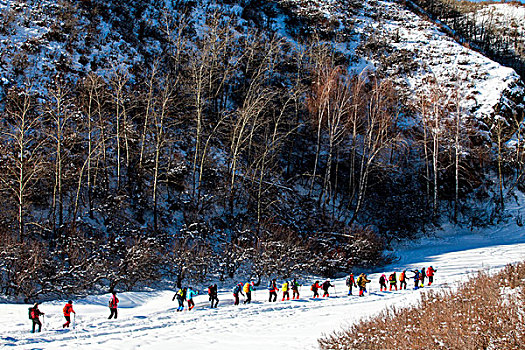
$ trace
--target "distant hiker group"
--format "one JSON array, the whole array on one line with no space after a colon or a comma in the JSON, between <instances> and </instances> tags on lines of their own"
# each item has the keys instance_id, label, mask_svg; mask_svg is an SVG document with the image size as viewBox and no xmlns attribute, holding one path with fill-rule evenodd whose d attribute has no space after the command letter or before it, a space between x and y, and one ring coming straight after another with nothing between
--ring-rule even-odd
<instances>
[{"instance_id":1,"label":"distant hiker group","mask_svg":"<svg viewBox=\"0 0 525 350\"><path fill-rule=\"evenodd\" d=\"M282 292L281 301L290 300L290 290L292 293L291 300L299 299L302 285L295 278L292 281L286 280L278 287L277 279L274 278L269 280L267 285L268 297L268 302L276 302L278 298L278 291ZM260 283L260 277L257 282L251 281L245 283L241 282L236 283L231 290L233 297L233 305L239 305L241 302L241 296L244 297L243 304L250 304L252 300L252 294ZM395 271L387 277L384 273L379 277L380 291L387 291L398 290L398 281L400 290L407 288L407 280L406 269L397 275ZM361 273L356 279L352 272L346 279L346 285L348 289L348 295L352 295L353 288L359 288L359 296L364 296L367 291L367 284L371 282L365 273ZM188 310L192 310L195 305L192 298L199 293L190 287L180 287L172 300L177 299L179 305L177 309L179 312L184 310L184 302L186 301L188 306ZM314 299L320 297L319 290L323 291L322 298L330 297L330 288L335 288L329 278L322 283L318 280L313 283L310 287ZM429 278L428 286L432 284L435 270L431 265L428 269L414 270L414 278L418 280L414 288L419 288L424 284L425 278ZM217 308L219 302L218 295L217 284L213 284L208 287L208 294L211 308Z\"/></svg>"},{"instance_id":2,"label":"distant hiker group","mask_svg":"<svg viewBox=\"0 0 525 350\"><path fill-rule=\"evenodd\" d=\"M414 289L418 289L425 286L425 279L428 278L428 286L432 286L434 275L437 270L430 266L427 269L423 268L420 270L416 269L411 271L414 275L409 277L406 270L404 270L400 273L398 279L395 272L389 275L387 280L386 274L382 274L379 279L380 291L387 291L387 281L389 285L388 290L392 292L392 289L398 290L397 282L399 281L399 289L402 290L407 288L407 279L411 278L414 282Z\"/></svg>"}]
</instances>

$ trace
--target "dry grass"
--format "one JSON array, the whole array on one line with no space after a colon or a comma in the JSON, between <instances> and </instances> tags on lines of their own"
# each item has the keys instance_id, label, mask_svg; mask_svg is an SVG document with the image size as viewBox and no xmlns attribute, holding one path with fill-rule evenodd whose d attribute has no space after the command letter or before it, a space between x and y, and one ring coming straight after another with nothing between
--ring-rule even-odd
<instances>
[{"instance_id":1,"label":"dry grass","mask_svg":"<svg viewBox=\"0 0 525 350\"><path fill-rule=\"evenodd\" d=\"M347 331L338 332L319 340L321 349L457 349L465 350L472 349L525 349L525 262L517 265L508 266L497 275L491 276L483 272L460 286L459 290L455 291L450 290L424 293L420 304L411 308L389 309L378 316L369 320L360 322Z\"/></svg>"}]
</instances>

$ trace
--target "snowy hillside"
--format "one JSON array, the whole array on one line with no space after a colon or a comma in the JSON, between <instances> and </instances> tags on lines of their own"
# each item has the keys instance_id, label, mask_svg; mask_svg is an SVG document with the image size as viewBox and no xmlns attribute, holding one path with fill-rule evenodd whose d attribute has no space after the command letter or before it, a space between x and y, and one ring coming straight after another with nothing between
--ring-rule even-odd
<instances>
[{"instance_id":1,"label":"snowy hillside","mask_svg":"<svg viewBox=\"0 0 525 350\"><path fill-rule=\"evenodd\" d=\"M423 19L394 2L379 1L369 3L361 32L365 35L372 35L380 39L388 49L379 52L379 57L372 57L373 60L382 60L384 74L395 79L400 89L406 93L409 100L418 93L430 94L431 85L439 85L450 102L458 92L456 99L460 99L462 108L479 120L490 123L497 110L501 110L501 106L512 115L525 107L525 88L519 77L512 69L504 67L482 55L458 43L430 22Z\"/></svg>"},{"instance_id":2,"label":"snowy hillside","mask_svg":"<svg viewBox=\"0 0 525 350\"><path fill-rule=\"evenodd\" d=\"M415 291L410 288L406 291L378 292L378 280L380 273L373 273L368 295L360 299L357 295L347 297L344 279L337 279L330 298L312 299L309 288L312 278L302 279L301 300L267 302L267 291L261 286L255 293L254 302L250 305L233 306L231 294L224 288L219 294L220 303L218 309L210 309L206 296L196 296L197 308L177 314L172 291L162 291L119 294L121 305L118 320L108 320L107 295L92 296L81 300L74 300L74 308L78 314L75 328L62 330L63 318L60 312L65 301L54 301L41 304L40 309L45 313L43 333L30 334L30 322L27 318L27 305L1 305L0 322L0 345L13 349L58 349L76 347L80 349L119 349L189 347L201 349L230 349L234 347L246 347L252 349L265 349L272 347L301 350L317 348L317 339L363 318L374 315L388 307L401 307L416 303L419 297L428 287L421 291ZM402 249L396 253L402 259L397 263L385 268L385 272L419 268L431 265L437 268L436 281L430 289L435 290L454 287L455 283L471 276L479 270L495 271L510 263L525 260L525 236L520 228L512 225L503 227L496 231L488 230L468 233L455 231L441 232L442 238L426 240L411 248Z\"/></svg>"}]
</instances>

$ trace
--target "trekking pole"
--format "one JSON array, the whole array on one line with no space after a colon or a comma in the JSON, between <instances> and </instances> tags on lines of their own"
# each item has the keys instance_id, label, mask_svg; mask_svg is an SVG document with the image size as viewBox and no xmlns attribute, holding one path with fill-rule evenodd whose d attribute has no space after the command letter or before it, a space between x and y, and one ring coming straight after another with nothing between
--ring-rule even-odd
<instances>
[{"instance_id":1,"label":"trekking pole","mask_svg":"<svg viewBox=\"0 0 525 350\"><path fill-rule=\"evenodd\" d=\"M334 291L334 295L337 296L337 293L335 285L333 285Z\"/></svg>"},{"instance_id":2,"label":"trekking pole","mask_svg":"<svg viewBox=\"0 0 525 350\"><path fill-rule=\"evenodd\" d=\"M42 315L42 330L45 330L45 315Z\"/></svg>"},{"instance_id":3,"label":"trekking pole","mask_svg":"<svg viewBox=\"0 0 525 350\"><path fill-rule=\"evenodd\" d=\"M76 313L74 313L73 325L73 329L75 329L76 323Z\"/></svg>"}]
</instances>

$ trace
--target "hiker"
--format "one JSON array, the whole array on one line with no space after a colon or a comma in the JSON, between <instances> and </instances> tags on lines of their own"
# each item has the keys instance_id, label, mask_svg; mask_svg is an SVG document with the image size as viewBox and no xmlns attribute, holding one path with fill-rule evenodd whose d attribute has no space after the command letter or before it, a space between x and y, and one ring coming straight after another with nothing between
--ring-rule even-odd
<instances>
[{"instance_id":1,"label":"hiker","mask_svg":"<svg viewBox=\"0 0 525 350\"><path fill-rule=\"evenodd\" d=\"M116 293L115 291L112 292L112 296L109 302L110 314L111 315L107 318L110 319L113 317L116 319L118 314L117 311L119 300L116 295Z\"/></svg>"},{"instance_id":2,"label":"hiker","mask_svg":"<svg viewBox=\"0 0 525 350\"><path fill-rule=\"evenodd\" d=\"M186 294L186 299L188 306L188 310L192 310L195 306L193 299L194 296L198 295L198 292L193 290L191 287L187 287Z\"/></svg>"},{"instance_id":3,"label":"hiker","mask_svg":"<svg viewBox=\"0 0 525 350\"><path fill-rule=\"evenodd\" d=\"M291 283L292 295L292 300L295 299L299 299L299 288L301 285L297 282L295 277Z\"/></svg>"},{"instance_id":4,"label":"hiker","mask_svg":"<svg viewBox=\"0 0 525 350\"><path fill-rule=\"evenodd\" d=\"M290 298L289 293L290 285L288 281L285 281L282 286L282 293L283 291L282 301L286 300L284 299L289 300Z\"/></svg>"},{"instance_id":5,"label":"hiker","mask_svg":"<svg viewBox=\"0 0 525 350\"><path fill-rule=\"evenodd\" d=\"M431 286L433 282L434 275L436 271L431 265L427 270L426 274L428 278L428 286Z\"/></svg>"},{"instance_id":6,"label":"hiker","mask_svg":"<svg viewBox=\"0 0 525 350\"><path fill-rule=\"evenodd\" d=\"M417 270L413 270L414 276L413 275L414 283L414 288L416 291L419 287L420 274L419 270L415 269Z\"/></svg>"},{"instance_id":7,"label":"hiker","mask_svg":"<svg viewBox=\"0 0 525 350\"><path fill-rule=\"evenodd\" d=\"M63 324L63 328L69 327L69 326L71 322L70 317L71 313L76 313L73 309L72 302L73 304L72 300L69 300L63 309L63 313L67 323Z\"/></svg>"},{"instance_id":8,"label":"hiker","mask_svg":"<svg viewBox=\"0 0 525 350\"><path fill-rule=\"evenodd\" d=\"M330 287L334 287L335 286L331 284L330 279L328 279L324 282L323 282L322 286L321 286L324 292L323 295L323 297L329 297L329 291L328 291Z\"/></svg>"},{"instance_id":9,"label":"hiker","mask_svg":"<svg viewBox=\"0 0 525 350\"><path fill-rule=\"evenodd\" d=\"M363 273L361 273L357 280L357 284L359 287L359 296L362 297L366 291L366 284L371 282L368 278L367 280L367 275Z\"/></svg>"},{"instance_id":10,"label":"hiker","mask_svg":"<svg viewBox=\"0 0 525 350\"><path fill-rule=\"evenodd\" d=\"M318 290L319 289L322 287L319 285L319 281L316 281L311 287L311 291L313 291L314 295L313 294L313 298L319 297Z\"/></svg>"},{"instance_id":11,"label":"hiker","mask_svg":"<svg viewBox=\"0 0 525 350\"><path fill-rule=\"evenodd\" d=\"M29 308L29 316L32 321L32 333L35 333L35 326L38 325L39 327L37 332L41 332L42 324L39 318L40 315L44 315L44 313L40 311L38 307L40 305L36 302L33 307Z\"/></svg>"},{"instance_id":12,"label":"hiker","mask_svg":"<svg viewBox=\"0 0 525 350\"><path fill-rule=\"evenodd\" d=\"M405 289L405 291L407 287L406 278L406 270L403 270L399 277L400 286L400 290L401 290Z\"/></svg>"},{"instance_id":13,"label":"hiker","mask_svg":"<svg viewBox=\"0 0 525 350\"><path fill-rule=\"evenodd\" d=\"M273 298L273 302L276 302L277 296L277 291L279 290L276 284L276 279L272 279L268 284L269 298L269 302L272 302L272 296Z\"/></svg>"},{"instance_id":14,"label":"hiker","mask_svg":"<svg viewBox=\"0 0 525 350\"><path fill-rule=\"evenodd\" d=\"M250 304L251 302L251 293L254 289L253 287L254 283L252 282L246 282L243 287L243 291L246 297L245 301L242 303L246 304Z\"/></svg>"},{"instance_id":15,"label":"hiker","mask_svg":"<svg viewBox=\"0 0 525 350\"><path fill-rule=\"evenodd\" d=\"M353 287L357 287L354 276L352 272L349 273L351 274L347 277L346 282L346 286L349 288L348 295L352 295L352 289Z\"/></svg>"},{"instance_id":16,"label":"hiker","mask_svg":"<svg viewBox=\"0 0 525 350\"><path fill-rule=\"evenodd\" d=\"M215 285L210 285L208 289L209 300L211 303L211 308L217 308L218 303L219 303L218 295L218 291L217 284L213 284Z\"/></svg>"},{"instance_id":17,"label":"hiker","mask_svg":"<svg viewBox=\"0 0 525 350\"><path fill-rule=\"evenodd\" d=\"M395 287L396 292L397 290L397 283L396 272L393 272L393 273L389 275L389 291L392 291L392 288Z\"/></svg>"},{"instance_id":18,"label":"hiker","mask_svg":"<svg viewBox=\"0 0 525 350\"><path fill-rule=\"evenodd\" d=\"M240 300L239 299L239 294L242 294L244 297L243 291L242 293L243 284L241 283L237 283L232 290L232 291L234 298L234 305L239 305Z\"/></svg>"},{"instance_id":19,"label":"hiker","mask_svg":"<svg viewBox=\"0 0 525 350\"><path fill-rule=\"evenodd\" d=\"M422 268L420 274L421 287L424 287L426 275L425 270L425 268Z\"/></svg>"},{"instance_id":20,"label":"hiker","mask_svg":"<svg viewBox=\"0 0 525 350\"><path fill-rule=\"evenodd\" d=\"M179 288L179 289L172 299L172 301L176 299L179 305L177 309L177 312L179 312L183 311L184 305L185 296L186 292L186 288Z\"/></svg>"},{"instance_id":21,"label":"hiker","mask_svg":"<svg viewBox=\"0 0 525 350\"><path fill-rule=\"evenodd\" d=\"M382 274L379 279L380 289L380 291L385 291L387 290L386 279L386 275L384 274Z\"/></svg>"}]
</instances>

